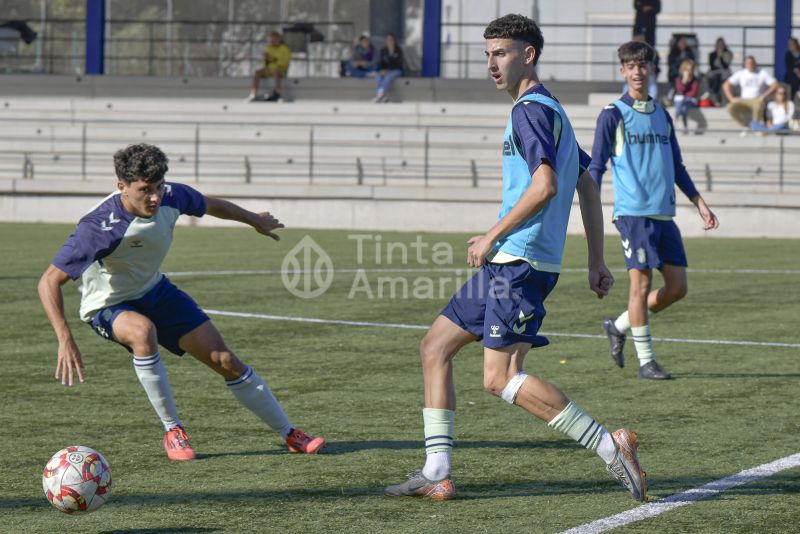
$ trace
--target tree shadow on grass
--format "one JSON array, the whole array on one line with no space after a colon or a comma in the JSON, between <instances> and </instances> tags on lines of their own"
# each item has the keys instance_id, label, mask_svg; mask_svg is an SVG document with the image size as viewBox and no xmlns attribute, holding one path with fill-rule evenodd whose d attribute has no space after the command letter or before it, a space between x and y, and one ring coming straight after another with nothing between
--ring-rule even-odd
<instances>
[{"instance_id":1,"label":"tree shadow on grass","mask_svg":"<svg viewBox=\"0 0 800 534\"><path fill-rule=\"evenodd\" d=\"M191 493L115 495L107 506L160 506L238 502L278 503L290 500L329 500L370 496L380 497L383 493L383 485L369 486L340 486L325 488L299 488L295 489L204 492ZM591 478L576 480L541 479L521 482L504 482L501 473L495 481L484 483L459 483L456 472L457 500L478 500L526 497L554 497L572 495L609 494L619 494L621 499L629 499L628 491L611 478L598 478L598 474L592 472ZM738 495L777 495L800 494L800 475L783 472L761 480L728 489L721 493L696 492L676 497L690 489L705 485L718 479L714 477L648 478L651 496L654 502L691 502L703 499L734 498ZM49 508L49 503L42 499L0 499L0 510L26 507ZM187 530L153 529L107 532L141 532L149 534L162 532L212 532L216 530L201 530L187 526ZM398 482L399 480L385 480L386 484Z\"/></svg>"},{"instance_id":2,"label":"tree shadow on grass","mask_svg":"<svg viewBox=\"0 0 800 534\"><path fill-rule=\"evenodd\" d=\"M329 443L322 452L326 454L345 454L365 450L381 449L396 450L424 450L424 440L389 441L385 440L364 440L362 441L340 441ZM527 441L523 440L517 441L482 441L456 440L454 449L508 448L518 450L539 449L577 448L576 442L569 440Z\"/></svg>"},{"instance_id":3,"label":"tree shadow on grass","mask_svg":"<svg viewBox=\"0 0 800 534\"><path fill-rule=\"evenodd\" d=\"M327 444L320 454L331 455L345 454L368 450L424 450L424 444L423 440L393 440L360 440L358 441L334 441ZM456 441L455 449L508 448L517 450L538 449L578 448L574 441L566 440L532 441L474 441L464 440ZM238 451L210 453L197 453L198 460L232 456L261 456L291 454L284 447L266 450L254 451Z\"/></svg>"},{"instance_id":4,"label":"tree shadow on grass","mask_svg":"<svg viewBox=\"0 0 800 534\"><path fill-rule=\"evenodd\" d=\"M163 528L128 529L116 530L109 530L101 531L97 534L183 534L204 533L219 532L223 530L219 528L195 527L167 527Z\"/></svg>"},{"instance_id":5,"label":"tree shadow on grass","mask_svg":"<svg viewBox=\"0 0 800 534\"><path fill-rule=\"evenodd\" d=\"M745 372L741 373L674 373L673 376L676 379L697 379L720 378L733 378L742 379L765 378L800 378L800 373L752 373Z\"/></svg>"}]
</instances>

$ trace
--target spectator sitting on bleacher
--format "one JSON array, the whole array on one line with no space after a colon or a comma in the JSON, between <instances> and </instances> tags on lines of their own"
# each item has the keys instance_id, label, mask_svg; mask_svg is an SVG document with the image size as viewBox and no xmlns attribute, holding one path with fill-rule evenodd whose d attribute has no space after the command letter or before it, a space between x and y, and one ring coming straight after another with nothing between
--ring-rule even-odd
<instances>
[{"instance_id":1,"label":"spectator sitting on bleacher","mask_svg":"<svg viewBox=\"0 0 800 534\"><path fill-rule=\"evenodd\" d=\"M790 38L788 44L788 49L785 55L785 71L784 82L789 84L791 92L790 96L790 100L794 100L796 94L800 88L800 42L795 38Z\"/></svg>"},{"instance_id":2,"label":"spectator sitting on bleacher","mask_svg":"<svg viewBox=\"0 0 800 534\"><path fill-rule=\"evenodd\" d=\"M722 84L731 74L730 66L733 59L733 54L728 48L724 39L720 37L716 40L715 49L708 56L709 70L707 74L708 88L711 99L717 105L722 104Z\"/></svg>"},{"instance_id":3,"label":"spectator sitting on bleacher","mask_svg":"<svg viewBox=\"0 0 800 534\"><path fill-rule=\"evenodd\" d=\"M688 41L685 36L680 36L675 42L669 53L667 62L668 68L668 79L670 83L674 83L675 79L680 75L679 73L680 67L685 60L695 60L694 52L692 50L689 46Z\"/></svg>"},{"instance_id":4,"label":"spectator sitting on bleacher","mask_svg":"<svg viewBox=\"0 0 800 534\"><path fill-rule=\"evenodd\" d=\"M374 58L375 52L368 33L363 33L353 48L351 57L349 61L343 62L342 76L347 75L358 78L364 78L375 72Z\"/></svg>"},{"instance_id":5,"label":"spectator sitting on bleacher","mask_svg":"<svg viewBox=\"0 0 800 534\"><path fill-rule=\"evenodd\" d=\"M256 99L261 78L266 77L270 77L274 78L275 88L266 101L277 102L282 101L282 82L287 73L291 59L291 49L283 42L281 33L273 31L270 37L270 43L265 49L263 62L264 66L256 71L253 77L250 94L246 101L252 101Z\"/></svg>"},{"instance_id":6,"label":"spectator sitting on bleacher","mask_svg":"<svg viewBox=\"0 0 800 534\"><path fill-rule=\"evenodd\" d=\"M788 92L785 86L779 86L775 93L775 99L768 104L767 111L766 124L754 119L750 124L750 129L760 132L765 132L770 133L788 129L795 110L794 103L788 99Z\"/></svg>"},{"instance_id":7,"label":"spectator sitting on bleacher","mask_svg":"<svg viewBox=\"0 0 800 534\"><path fill-rule=\"evenodd\" d=\"M699 82L694 74L695 65L694 61L687 59L682 62L679 69L679 74L674 81L675 94L673 98L673 102L675 106L675 114L676 118L681 118L684 128L688 128L688 114L691 109L697 108L698 104Z\"/></svg>"},{"instance_id":8,"label":"spectator sitting on bleacher","mask_svg":"<svg viewBox=\"0 0 800 534\"><path fill-rule=\"evenodd\" d=\"M763 117L765 105L765 99L778 89L778 82L766 70L758 68L755 58L747 55L744 62L744 68L736 72L723 83L723 90L729 102L727 109L731 116L742 126L747 128L753 120L758 120ZM738 86L740 90L740 97L734 97L732 90L732 86ZM743 131L745 135L747 130Z\"/></svg>"},{"instance_id":9,"label":"spectator sitting on bleacher","mask_svg":"<svg viewBox=\"0 0 800 534\"><path fill-rule=\"evenodd\" d=\"M389 102L387 95L395 78L403 75L403 56L401 48L397 44L396 36L392 33L388 33L385 38L385 46L381 49L378 68L379 70L376 76L377 91L373 102Z\"/></svg>"}]
</instances>

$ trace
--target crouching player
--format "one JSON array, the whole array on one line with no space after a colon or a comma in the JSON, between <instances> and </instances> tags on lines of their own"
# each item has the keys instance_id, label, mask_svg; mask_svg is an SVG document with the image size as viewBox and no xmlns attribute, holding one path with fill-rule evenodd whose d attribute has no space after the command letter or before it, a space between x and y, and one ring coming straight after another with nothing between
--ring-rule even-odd
<instances>
[{"instance_id":1,"label":"crouching player","mask_svg":"<svg viewBox=\"0 0 800 534\"><path fill-rule=\"evenodd\" d=\"M80 220L76 228L40 279L38 290L44 309L58 337L58 357L55 377L67 385L73 385L75 378L84 381L82 357L66 319L61 288L70 279L83 278L80 317L104 338L122 345L132 353L134 370L165 430L163 441L169 460L189 460L196 457L178 415L166 371L160 356L158 344L179 356L187 352L222 376L232 395L285 440L291 452L316 453L326 444L322 438L311 436L293 426L264 380L229 349L215 326L190 296L177 288L159 270L172 242L173 229L179 215L210 216L238 221L250 225L259 233L278 240L274 231L284 226L269 213L253 213L225 200L208 197L185 185L164 183L169 161L164 153L154 146L139 143L118 151L114 156L118 189L102 201Z\"/></svg>"}]
</instances>

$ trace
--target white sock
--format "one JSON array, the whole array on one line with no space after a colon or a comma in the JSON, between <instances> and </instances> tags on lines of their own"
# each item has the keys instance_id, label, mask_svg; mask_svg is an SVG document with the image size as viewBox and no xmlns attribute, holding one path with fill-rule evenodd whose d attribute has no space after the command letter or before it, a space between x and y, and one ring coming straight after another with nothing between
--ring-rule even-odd
<instances>
[{"instance_id":1,"label":"white sock","mask_svg":"<svg viewBox=\"0 0 800 534\"><path fill-rule=\"evenodd\" d=\"M249 365L240 377L225 382L232 393L240 403L249 409L271 428L278 433L285 439L294 427L289 422L283 409L265 382Z\"/></svg>"},{"instance_id":2,"label":"white sock","mask_svg":"<svg viewBox=\"0 0 800 534\"><path fill-rule=\"evenodd\" d=\"M616 446L610 433L604 429L603 430L596 451L603 461L607 464L612 462L616 454Z\"/></svg>"},{"instance_id":3,"label":"white sock","mask_svg":"<svg viewBox=\"0 0 800 534\"><path fill-rule=\"evenodd\" d=\"M151 356L134 356L133 363L136 374L147 395L150 402L161 420L166 431L182 423L178 417L166 370L161 361L159 352Z\"/></svg>"},{"instance_id":4,"label":"white sock","mask_svg":"<svg viewBox=\"0 0 800 534\"><path fill-rule=\"evenodd\" d=\"M450 460L454 437L454 423L455 411L446 409L424 408L423 413L425 442L426 446L426 462L421 473L430 480L438 481L447 478L450 473Z\"/></svg>"},{"instance_id":5,"label":"white sock","mask_svg":"<svg viewBox=\"0 0 800 534\"><path fill-rule=\"evenodd\" d=\"M640 327L632 327L631 330L637 355L641 367L651 361L655 360L655 355L652 346L652 340L649 325L647 325Z\"/></svg>"},{"instance_id":6,"label":"white sock","mask_svg":"<svg viewBox=\"0 0 800 534\"><path fill-rule=\"evenodd\" d=\"M631 326L627 309L614 321L615 328L621 333L626 333Z\"/></svg>"},{"instance_id":7,"label":"white sock","mask_svg":"<svg viewBox=\"0 0 800 534\"><path fill-rule=\"evenodd\" d=\"M620 333L625 334L631 327L628 311L626 309L614 322L615 327ZM647 310L647 314L648 322L653 312Z\"/></svg>"},{"instance_id":8,"label":"white sock","mask_svg":"<svg viewBox=\"0 0 800 534\"><path fill-rule=\"evenodd\" d=\"M430 480L438 481L446 478L450 473L451 467L450 462L451 458L451 454L449 451L445 452L442 451L438 452L428 453L426 456L426 461L422 471L423 475Z\"/></svg>"},{"instance_id":9,"label":"white sock","mask_svg":"<svg viewBox=\"0 0 800 534\"><path fill-rule=\"evenodd\" d=\"M596 451L603 433L607 433L603 426L586 413L571 400L566 407L549 422L548 426L572 438L586 448L590 450Z\"/></svg>"}]
</instances>

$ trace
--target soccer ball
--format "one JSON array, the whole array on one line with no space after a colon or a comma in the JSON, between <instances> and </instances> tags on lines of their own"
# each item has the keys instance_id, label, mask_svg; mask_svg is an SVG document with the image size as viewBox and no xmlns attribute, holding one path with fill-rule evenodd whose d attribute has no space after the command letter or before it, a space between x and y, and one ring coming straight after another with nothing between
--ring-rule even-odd
<instances>
[{"instance_id":1,"label":"soccer ball","mask_svg":"<svg viewBox=\"0 0 800 534\"><path fill-rule=\"evenodd\" d=\"M100 453L90 448L82 446L70 446L55 453L46 464L42 477L43 490L48 500L55 508L64 513L69 514L76 512L91 512L101 507L110 497L112 486L112 475L108 463Z\"/></svg>"}]
</instances>

